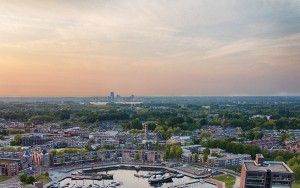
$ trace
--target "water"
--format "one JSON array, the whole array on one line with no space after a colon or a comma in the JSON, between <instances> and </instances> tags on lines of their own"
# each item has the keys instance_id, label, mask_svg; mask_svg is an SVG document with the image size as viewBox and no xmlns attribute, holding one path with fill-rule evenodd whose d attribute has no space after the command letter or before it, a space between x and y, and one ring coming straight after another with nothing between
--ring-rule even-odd
<instances>
[{"instance_id":1,"label":"water","mask_svg":"<svg viewBox=\"0 0 300 188\"><path fill-rule=\"evenodd\" d=\"M118 181L122 183L121 188L150 188L154 187L152 186L148 183L148 179L144 178L138 178L133 175L138 172L131 170L124 170L120 169L118 170L113 170L108 172L109 174L113 174L114 176L114 180L100 180L102 181L94 180L73 180L69 179L69 178L62 181L60 183L61 186L65 185L70 182L70 187L75 184L75 185L86 186L95 184L102 185L108 185L113 181ZM165 188L169 187L169 186L181 184L195 181L196 180L188 177L182 177L184 178L176 179L178 178L173 178L173 182L169 183L165 183L159 187ZM205 188L216 188L216 186L209 184L205 183L201 184L200 183L196 186L192 186L194 187ZM146 171L140 171L139 174L144 174L149 173Z\"/></svg>"}]
</instances>

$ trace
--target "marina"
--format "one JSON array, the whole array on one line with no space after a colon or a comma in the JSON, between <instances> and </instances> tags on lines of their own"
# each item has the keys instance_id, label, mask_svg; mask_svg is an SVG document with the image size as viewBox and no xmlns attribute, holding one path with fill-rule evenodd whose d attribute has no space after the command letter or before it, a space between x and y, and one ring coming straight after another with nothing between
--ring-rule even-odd
<instances>
[{"instance_id":1,"label":"marina","mask_svg":"<svg viewBox=\"0 0 300 188\"><path fill-rule=\"evenodd\" d=\"M70 187L77 188L85 188L89 187L100 188L106 188L119 187L126 188L141 187L145 188L158 187L168 188L169 187L183 187L181 186L189 187L197 182L197 187L202 188L216 188L216 186L205 182L204 180L196 180L192 178L185 176L181 177L180 175L178 178L170 173L157 173L160 171L139 171L138 174L141 175L137 178L137 171L133 170L122 169L118 169L109 171L109 174L113 175L113 180L104 179L98 180L100 179L93 179L92 176L80 176L84 179L72 179L71 177L67 177L59 182L59 186L57 187L72 188ZM150 173L153 175L149 177Z\"/></svg>"},{"instance_id":2,"label":"marina","mask_svg":"<svg viewBox=\"0 0 300 188\"><path fill-rule=\"evenodd\" d=\"M114 181L119 182L118 186L126 188L136 187L139 185L143 185L144 188L151 187L200 187L217 188L216 184L206 181L206 179L211 176L208 174L196 175L179 168L170 168L170 167L146 164L109 164L105 165L95 164L91 167L81 168L80 167L76 168L65 169L62 171L53 169L50 174L54 178L52 182L47 185L47 187L66 187L64 188L73 187L96 187L100 186L105 187L109 187ZM206 172L210 171L204 169L205 173ZM57 177L62 177L59 179L55 178Z\"/></svg>"}]
</instances>

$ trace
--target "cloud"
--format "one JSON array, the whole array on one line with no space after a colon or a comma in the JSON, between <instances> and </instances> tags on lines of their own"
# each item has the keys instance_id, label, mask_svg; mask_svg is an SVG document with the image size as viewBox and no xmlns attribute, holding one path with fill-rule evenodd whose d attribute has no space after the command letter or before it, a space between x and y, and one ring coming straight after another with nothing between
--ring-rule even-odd
<instances>
[{"instance_id":1,"label":"cloud","mask_svg":"<svg viewBox=\"0 0 300 188\"><path fill-rule=\"evenodd\" d=\"M71 95L76 95L79 89L81 95L95 95L101 89L92 87L100 82L102 86L101 92L105 93L110 87L123 92L135 91L140 94L165 94L172 95L181 94L218 95L236 93L263 94L282 93L300 93L299 88L300 79L298 75L299 68L299 38L300 24L299 1L227 1L223 0L216 2L205 0L172 1L168 0L156 1L136 0L130 1L74 1L70 2L60 1L23 1L2 1L0 8L0 63L2 76L0 82L14 86L14 90L0 89L0 95L19 93L23 91L28 95L33 92L41 94L45 93ZM54 71L48 75L45 79L38 78L49 69ZM59 88L53 87L53 82L59 84ZM255 80L256 85L250 84L251 80ZM71 86L64 89L63 85ZM12 80L11 75L17 77ZM80 79L75 76L82 75ZM83 83L89 83L88 87Z\"/></svg>"}]
</instances>

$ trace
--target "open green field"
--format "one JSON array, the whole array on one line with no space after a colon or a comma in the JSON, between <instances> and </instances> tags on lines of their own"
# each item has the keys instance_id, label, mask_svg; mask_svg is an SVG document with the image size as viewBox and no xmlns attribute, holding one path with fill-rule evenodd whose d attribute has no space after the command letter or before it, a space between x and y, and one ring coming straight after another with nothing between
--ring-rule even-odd
<instances>
[{"instance_id":1,"label":"open green field","mask_svg":"<svg viewBox=\"0 0 300 188\"><path fill-rule=\"evenodd\" d=\"M292 188L300 188L300 183L298 181L297 183L293 183Z\"/></svg>"},{"instance_id":2,"label":"open green field","mask_svg":"<svg viewBox=\"0 0 300 188\"><path fill-rule=\"evenodd\" d=\"M213 178L219 181L224 182L226 186L226 188L232 188L234 186L236 179L234 176L228 175L220 175L222 176L217 176Z\"/></svg>"},{"instance_id":3,"label":"open green field","mask_svg":"<svg viewBox=\"0 0 300 188\"><path fill-rule=\"evenodd\" d=\"M47 177L45 174L42 174L36 177L37 182L38 181L40 181L44 183L45 184L50 182L51 180L48 175Z\"/></svg>"},{"instance_id":4,"label":"open green field","mask_svg":"<svg viewBox=\"0 0 300 188\"><path fill-rule=\"evenodd\" d=\"M0 176L0 182L4 181L9 179L11 177L5 176Z\"/></svg>"}]
</instances>

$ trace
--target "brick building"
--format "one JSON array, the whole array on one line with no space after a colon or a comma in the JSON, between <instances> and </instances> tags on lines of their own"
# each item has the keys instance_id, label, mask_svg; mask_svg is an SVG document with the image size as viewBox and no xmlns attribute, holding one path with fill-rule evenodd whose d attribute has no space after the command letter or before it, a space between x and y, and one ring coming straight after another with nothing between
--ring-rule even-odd
<instances>
[{"instance_id":1,"label":"brick building","mask_svg":"<svg viewBox=\"0 0 300 188\"><path fill-rule=\"evenodd\" d=\"M3 176L14 176L18 174L20 169L20 160L16 159L2 159L4 158L0 159L0 175Z\"/></svg>"}]
</instances>

